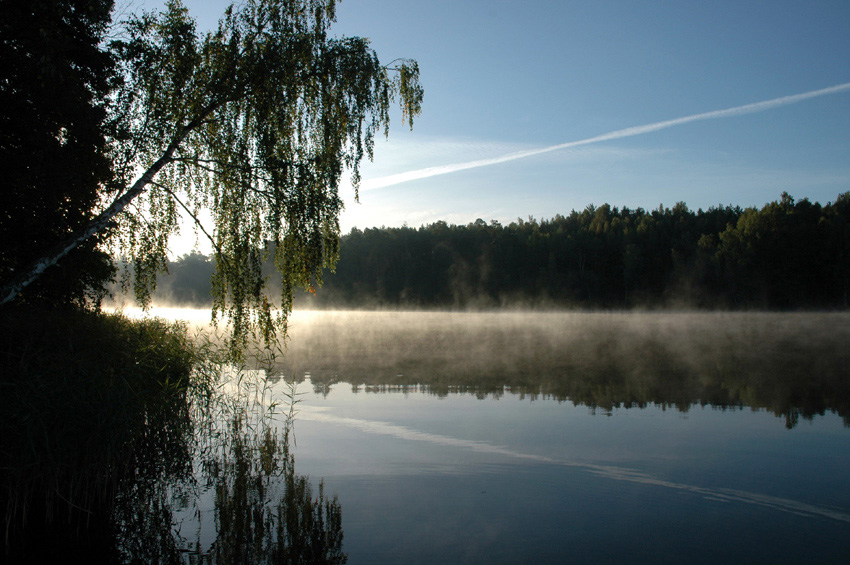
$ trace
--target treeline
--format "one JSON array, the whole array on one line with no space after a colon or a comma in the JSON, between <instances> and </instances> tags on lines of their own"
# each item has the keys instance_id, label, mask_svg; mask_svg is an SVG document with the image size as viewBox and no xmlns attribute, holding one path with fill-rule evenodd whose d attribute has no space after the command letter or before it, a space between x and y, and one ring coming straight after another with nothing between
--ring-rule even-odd
<instances>
[{"instance_id":1,"label":"treeline","mask_svg":"<svg viewBox=\"0 0 850 565\"><path fill-rule=\"evenodd\" d=\"M583 308L678 307L747 309L847 308L850 285L850 191L825 206L805 199L797 201L786 193L760 209L725 206L693 211L683 203L651 210L596 206L547 220L520 219L507 225L479 220L464 226L439 222L422 227L355 229L342 238L336 273L329 273L315 295L305 294L301 303L322 307L363 307L486 308L509 306L545 306ZM160 280L159 298L179 303L203 304L209 301L208 282L214 263L202 255L193 253L170 265L171 277Z\"/></svg>"},{"instance_id":2,"label":"treeline","mask_svg":"<svg viewBox=\"0 0 850 565\"><path fill-rule=\"evenodd\" d=\"M529 312L448 313L359 311L319 313L293 331L285 355L277 363L281 374L300 376L307 367L314 391L327 395L336 383L349 383L354 392L420 391L441 396L463 393L500 398L506 394L534 398L542 397L603 410L653 405L687 412L693 406L762 410L784 417L790 429L800 420L835 411L850 428L850 320L845 313L707 312L670 313L640 312L612 312L601 314Z\"/></svg>"}]
</instances>

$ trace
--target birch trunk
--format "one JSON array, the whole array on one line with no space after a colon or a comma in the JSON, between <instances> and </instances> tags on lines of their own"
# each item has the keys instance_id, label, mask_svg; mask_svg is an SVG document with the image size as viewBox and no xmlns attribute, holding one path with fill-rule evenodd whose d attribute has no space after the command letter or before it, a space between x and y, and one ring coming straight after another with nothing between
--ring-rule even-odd
<instances>
[{"instance_id":1,"label":"birch trunk","mask_svg":"<svg viewBox=\"0 0 850 565\"><path fill-rule=\"evenodd\" d=\"M89 222L86 226L75 232L66 240L55 246L40 258L29 265L19 274L3 285L0 289L0 305L10 302L27 286L36 280L48 268L54 265L80 244L103 229L134 199L144 192L147 186L164 166L170 162L174 152L192 128L186 128L181 135L168 146L162 156L146 170L142 176L128 190L115 199L109 207Z\"/></svg>"}]
</instances>

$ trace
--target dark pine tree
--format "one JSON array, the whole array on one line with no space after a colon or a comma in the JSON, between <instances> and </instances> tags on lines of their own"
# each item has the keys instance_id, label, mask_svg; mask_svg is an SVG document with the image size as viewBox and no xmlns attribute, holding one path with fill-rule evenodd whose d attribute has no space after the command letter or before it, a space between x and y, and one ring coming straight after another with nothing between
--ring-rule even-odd
<instances>
[{"instance_id":1,"label":"dark pine tree","mask_svg":"<svg viewBox=\"0 0 850 565\"><path fill-rule=\"evenodd\" d=\"M112 177L111 164L106 155L104 102L114 76L112 59L100 45L109 24L113 0L0 0L0 170L2 174L2 194L0 207L0 280L6 280L89 220ZM50 269L19 296L18 301L79 305L99 300L114 271L109 255L97 249L99 240L93 239L67 256L58 267Z\"/></svg>"}]
</instances>

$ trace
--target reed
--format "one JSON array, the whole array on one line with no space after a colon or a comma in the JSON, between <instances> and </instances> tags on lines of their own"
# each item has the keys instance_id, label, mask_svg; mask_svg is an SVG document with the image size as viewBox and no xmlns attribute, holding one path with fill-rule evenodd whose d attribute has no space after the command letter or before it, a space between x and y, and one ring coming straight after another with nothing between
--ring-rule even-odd
<instances>
[{"instance_id":1,"label":"reed","mask_svg":"<svg viewBox=\"0 0 850 565\"><path fill-rule=\"evenodd\" d=\"M298 399L294 381L280 391L280 404L272 385L280 378L273 368L282 350L259 347L246 356L251 364L234 365L231 351L217 337L206 334L189 336L185 325L156 319L132 320L121 315L82 311L6 310L1 321L0 363L2 367L0 482L5 524L5 557L10 563L67 561L78 555L90 562L192 563L271 562L344 563L339 501L324 494L321 482L316 493L307 477L296 474L289 444ZM200 514L206 490L214 491L215 543L203 543L198 522L196 538L175 525L175 514L192 507Z\"/></svg>"},{"instance_id":2,"label":"reed","mask_svg":"<svg viewBox=\"0 0 850 565\"><path fill-rule=\"evenodd\" d=\"M0 454L0 485L4 513L6 545L30 522L47 526L56 520L95 521L114 496L121 481L139 473L139 460L143 457L152 462L175 461L174 457L158 457L150 451L185 450L188 416L185 399L199 352L183 325L157 320L131 320L120 315L83 310L5 309L0 320L0 435L3 439Z\"/></svg>"}]
</instances>

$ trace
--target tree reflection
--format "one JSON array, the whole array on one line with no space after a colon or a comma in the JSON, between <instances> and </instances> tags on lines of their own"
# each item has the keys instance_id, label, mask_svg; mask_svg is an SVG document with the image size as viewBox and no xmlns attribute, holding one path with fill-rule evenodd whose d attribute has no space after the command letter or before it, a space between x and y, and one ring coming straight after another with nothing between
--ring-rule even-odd
<instances>
[{"instance_id":1,"label":"tree reflection","mask_svg":"<svg viewBox=\"0 0 850 565\"><path fill-rule=\"evenodd\" d=\"M263 372L232 373L236 387L223 380L200 380L201 386L176 387L172 394L156 394L139 400L141 408L128 417L128 404L104 404L96 418L106 418L111 410L125 413L126 426L100 429L100 434L62 435L65 444L59 454L99 454L98 458L46 455L38 464L39 472L34 475L31 461L26 469L14 469L15 457L4 457L3 482L6 536L4 557L10 562L75 561L113 563L343 563L341 508L337 499L326 495L321 481L314 490L309 477L297 474L289 447L294 413L281 414L268 394Z\"/></svg>"},{"instance_id":2,"label":"tree reflection","mask_svg":"<svg viewBox=\"0 0 850 565\"><path fill-rule=\"evenodd\" d=\"M265 420L257 427L253 426L247 413L232 415L229 422L230 430L224 441L215 445L204 461L206 485L214 495L215 539L204 549L200 530L190 549L186 548L190 563L345 563L346 557L342 550L342 533L341 510L338 499L325 496L322 481L314 493L308 477L295 474L294 460L289 448L290 420L284 423L282 430Z\"/></svg>"},{"instance_id":3,"label":"tree reflection","mask_svg":"<svg viewBox=\"0 0 850 565\"><path fill-rule=\"evenodd\" d=\"M496 399L507 393L526 398L550 398L608 412L616 408L658 406L687 412L692 406L710 406L720 409L765 409L784 419L787 428L832 410L850 425L850 318L845 314L698 313L512 314L354 313L327 313L324 324L320 317L294 331L283 369L291 374L297 366L309 368L313 388L327 393L330 384L342 381L368 393L419 391L440 396L463 393Z\"/></svg>"}]
</instances>

